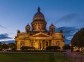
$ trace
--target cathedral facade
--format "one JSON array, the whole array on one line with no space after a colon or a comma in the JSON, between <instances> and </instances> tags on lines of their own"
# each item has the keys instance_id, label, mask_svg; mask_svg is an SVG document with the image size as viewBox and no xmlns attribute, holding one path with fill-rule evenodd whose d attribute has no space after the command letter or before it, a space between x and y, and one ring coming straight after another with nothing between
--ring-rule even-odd
<instances>
[{"instance_id":1,"label":"cathedral facade","mask_svg":"<svg viewBox=\"0 0 84 62\"><path fill-rule=\"evenodd\" d=\"M40 10L40 8L38 8L36 13L33 18L33 20L31 24L31 27L28 23L25 27L25 32L20 32L20 30L17 31L17 34L15 38L17 50L20 50L22 46L34 47L36 50L44 50L47 48L45 47L52 46L59 46L62 50L62 48L64 45L65 44L63 34L62 32L57 32L55 31L56 29L54 25L52 24L50 25L48 31L46 28L47 23L43 14Z\"/></svg>"}]
</instances>

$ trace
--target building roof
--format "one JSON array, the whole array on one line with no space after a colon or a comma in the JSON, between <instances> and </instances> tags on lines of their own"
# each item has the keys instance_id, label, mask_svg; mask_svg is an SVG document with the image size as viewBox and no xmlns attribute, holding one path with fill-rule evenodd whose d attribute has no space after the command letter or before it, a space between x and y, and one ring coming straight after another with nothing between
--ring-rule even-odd
<instances>
[{"instance_id":1,"label":"building roof","mask_svg":"<svg viewBox=\"0 0 84 62\"><path fill-rule=\"evenodd\" d=\"M33 19L34 20L39 20L40 19L41 20L45 20L45 18L43 14L40 10L40 7L38 7L37 11L34 16Z\"/></svg>"},{"instance_id":2,"label":"building roof","mask_svg":"<svg viewBox=\"0 0 84 62\"><path fill-rule=\"evenodd\" d=\"M48 34L44 33L38 33L34 35L32 36L34 37L50 37Z\"/></svg>"}]
</instances>

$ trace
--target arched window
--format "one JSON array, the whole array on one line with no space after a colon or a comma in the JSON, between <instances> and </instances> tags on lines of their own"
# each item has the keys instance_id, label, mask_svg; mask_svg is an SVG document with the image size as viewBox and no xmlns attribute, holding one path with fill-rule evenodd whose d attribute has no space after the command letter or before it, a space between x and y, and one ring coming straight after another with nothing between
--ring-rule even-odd
<instances>
[{"instance_id":1,"label":"arched window","mask_svg":"<svg viewBox=\"0 0 84 62\"><path fill-rule=\"evenodd\" d=\"M46 46L48 46L48 42L46 42Z\"/></svg>"},{"instance_id":2,"label":"arched window","mask_svg":"<svg viewBox=\"0 0 84 62\"><path fill-rule=\"evenodd\" d=\"M59 46L59 41L57 41L56 44L56 46Z\"/></svg>"},{"instance_id":3,"label":"arched window","mask_svg":"<svg viewBox=\"0 0 84 62\"><path fill-rule=\"evenodd\" d=\"M24 46L24 42L22 40L21 42L21 46Z\"/></svg>"}]
</instances>

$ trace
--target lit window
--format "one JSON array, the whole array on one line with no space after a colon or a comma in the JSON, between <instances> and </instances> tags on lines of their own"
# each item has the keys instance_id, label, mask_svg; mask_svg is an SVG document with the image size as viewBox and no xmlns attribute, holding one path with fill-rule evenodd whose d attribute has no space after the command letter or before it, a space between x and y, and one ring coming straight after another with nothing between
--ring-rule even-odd
<instances>
[{"instance_id":1,"label":"lit window","mask_svg":"<svg viewBox=\"0 0 84 62\"><path fill-rule=\"evenodd\" d=\"M46 46L48 46L48 42L46 42Z\"/></svg>"},{"instance_id":2,"label":"lit window","mask_svg":"<svg viewBox=\"0 0 84 62\"><path fill-rule=\"evenodd\" d=\"M59 41L57 41L56 44L56 46L59 46Z\"/></svg>"}]
</instances>

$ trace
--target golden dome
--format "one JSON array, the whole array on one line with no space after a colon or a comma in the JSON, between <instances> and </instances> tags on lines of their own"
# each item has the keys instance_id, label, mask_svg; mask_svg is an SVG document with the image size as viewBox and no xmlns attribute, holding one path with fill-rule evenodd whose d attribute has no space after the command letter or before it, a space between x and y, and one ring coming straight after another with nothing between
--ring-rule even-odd
<instances>
[{"instance_id":1,"label":"golden dome","mask_svg":"<svg viewBox=\"0 0 84 62\"><path fill-rule=\"evenodd\" d=\"M38 12L34 15L33 20L45 20L45 19L44 15L40 12L40 7L38 7L37 11Z\"/></svg>"},{"instance_id":2,"label":"golden dome","mask_svg":"<svg viewBox=\"0 0 84 62\"><path fill-rule=\"evenodd\" d=\"M32 30L35 31L41 31L41 32L46 30L46 26L47 22L45 21L45 17L44 16L40 11L40 7L38 7L37 12L34 16L33 19L32 24L31 22L32 26Z\"/></svg>"}]
</instances>

